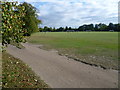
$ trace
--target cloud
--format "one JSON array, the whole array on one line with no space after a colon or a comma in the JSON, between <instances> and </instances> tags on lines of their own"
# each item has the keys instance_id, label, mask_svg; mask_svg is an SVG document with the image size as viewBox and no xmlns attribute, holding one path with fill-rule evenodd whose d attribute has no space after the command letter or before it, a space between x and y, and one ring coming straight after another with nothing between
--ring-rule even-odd
<instances>
[{"instance_id":1,"label":"cloud","mask_svg":"<svg viewBox=\"0 0 120 90\"><path fill-rule=\"evenodd\" d=\"M24 0L34 5L39 10L38 14L40 19L43 21L43 25L41 26L45 26L46 25L52 27L57 27L64 26L62 27L68 26L77 27L83 24L96 23L104 23L108 24L110 22L116 23L119 21L117 20L118 14L118 1L120 0L33 0Z\"/></svg>"},{"instance_id":2,"label":"cloud","mask_svg":"<svg viewBox=\"0 0 120 90\"><path fill-rule=\"evenodd\" d=\"M12 1L16 2L16 1L20 3L20 2L24 2L26 0L1 0L4 1L14 2Z\"/></svg>"}]
</instances>

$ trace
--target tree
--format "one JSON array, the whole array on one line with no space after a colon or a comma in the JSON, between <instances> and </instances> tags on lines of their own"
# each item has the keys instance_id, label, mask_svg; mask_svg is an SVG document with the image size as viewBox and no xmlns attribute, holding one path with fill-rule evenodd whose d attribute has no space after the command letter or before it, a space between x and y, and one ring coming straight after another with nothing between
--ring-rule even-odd
<instances>
[{"instance_id":1,"label":"tree","mask_svg":"<svg viewBox=\"0 0 120 90\"><path fill-rule=\"evenodd\" d=\"M18 7L17 2L0 2L2 11L2 31L1 29L2 37L2 45L4 46L10 44L11 42L15 42L18 43L24 41L24 36L23 38L24 30L23 28L22 28L25 24L23 20L20 18L23 18L25 14L24 13L24 8L23 6L19 6Z\"/></svg>"},{"instance_id":2,"label":"tree","mask_svg":"<svg viewBox=\"0 0 120 90\"><path fill-rule=\"evenodd\" d=\"M95 24L94 30L97 31L98 31L98 24Z\"/></svg>"},{"instance_id":3,"label":"tree","mask_svg":"<svg viewBox=\"0 0 120 90\"><path fill-rule=\"evenodd\" d=\"M89 25L89 30L92 30L90 31L94 30L94 25L92 24Z\"/></svg>"},{"instance_id":4,"label":"tree","mask_svg":"<svg viewBox=\"0 0 120 90\"><path fill-rule=\"evenodd\" d=\"M117 32L118 31L120 31L120 24L118 24Z\"/></svg>"},{"instance_id":5,"label":"tree","mask_svg":"<svg viewBox=\"0 0 120 90\"><path fill-rule=\"evenodd\" d=\"M113 23L109 23L108 28L109 30L113 30L114 28L114 24Z\"/></svg>"},{"instance_id":6,"label":"tree","mask_svg":"<svg viewBox=\"0 0 120 90\"><path fill-rule=\"evenodd\" d=\"M67 25L65 28L65 31L69 30L68 29Z\"/></svg>"},{"instance_id":7,"label":"tree","mask_svg":"<svg viewBox=\"0 0 120 90\"><path fill-rule=\"evenodd\" d=\"M43 28L40 27L39 30L39 32L43 32Z\"/></svg>"},{"instance_id":8,"label":"tree","mask_svg":"<svg viewBox=\"0 0 120 90\"><path fill-rule=\"evenodd\" d=\"M65 30L63 29L65 28L62 27L58 28L59 33L60 32Z\"/></svg>"},{"instance_id":9,"label":"tree","mask_svg":"<svg viewBox=\"0 0 120 90\"><path fill-rule=\"evenodd\" d=\"M46 26L44 26L44 31L43 29L44 32L48 31L48 27Z\"/></svg>"},{"instance_id":10,"label":"tree","mask_svg":"<svg viewBox=\"0 0 120 90\"><path fill-rule=\"evenodd\" d=\"M39 31L38 24L41 24L41 20L39 20L37 15L36 12L37 11L35 7L32 6L32 5L25 2L24 3L19 5L20 6L24 6L25 8L25 15L26 13L25 17L22 18L25 23L25 26L23 27L26 31L24 35L25 36L29 36L33 33Z\"/></svg>"},{"instance_id":11,"label":"tree","mask_svg":"<svg viewBox=\"0 0 120 90\"><path fill-rule=\"evenodd\" d=\"M84 31L84 27L83 26L79 26L78 29L78 31Z\"/></svg>"},{"instance_id":12,"label":"tree","mask_svg":"<svg viewBox=\"0 0 120 90\"><path fill-rule=\"evenodd\" d=\"M108 29L106 24L99 23L101 24L97 25L99 26L99 30L102 31L106 31Z\"/></svg>"},{"instance_id":13,"label":"tree","mask_svg":"<svg viewBox=\"0 0 120 90\"><path fill-rule=\"evenodd\" d=\"M70 27L67 29L72 30L72 28Z\"/></svg>"},{"instance_id":14,"label":"tree","mask_svg":"<svg viewBox=\"0 0 120 90\"><path fill-rule=\"evenodd\" d=\"M52 30L52 32L55 32L56 31L55 26Z\"/></svg>"}]
</instances>

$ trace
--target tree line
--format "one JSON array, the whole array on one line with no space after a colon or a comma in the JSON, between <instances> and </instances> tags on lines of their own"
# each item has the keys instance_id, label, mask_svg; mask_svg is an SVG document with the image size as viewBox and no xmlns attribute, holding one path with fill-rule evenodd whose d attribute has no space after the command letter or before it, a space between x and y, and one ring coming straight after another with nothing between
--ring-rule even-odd
<instances>
[{"instance_id":1,"label":"tree line","mask_svg":"<svg viewBox=\"0 0 120 90\"><path fill-rule=\"evenodd\" d=\"M87 24L89 25L85 24L84 25L77 27L79 28L74 28L66 26L67 27L61 27L57 28L53 27L54 28L45 26L43 28L39 28L39 31L42 32L68 32L81 31L109 31L114 32L112 31L119 32L120 30L120 24L117 24L109 23L109 25L103 24L104 23L101 23L97 24L93 25L95 24Z\"/></svg>"}]
</instances>

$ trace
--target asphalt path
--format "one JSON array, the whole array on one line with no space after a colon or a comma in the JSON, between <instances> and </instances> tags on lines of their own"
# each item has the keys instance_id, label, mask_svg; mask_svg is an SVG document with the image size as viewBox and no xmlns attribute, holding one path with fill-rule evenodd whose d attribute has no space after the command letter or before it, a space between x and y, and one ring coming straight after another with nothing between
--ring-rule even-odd
<instances>
[{"instance_id":1,"label":"asphalt path","mask_svg":"<svg viewBox=\"0 0 120 90\"><path fill-rule=\"evenodd\" d=\"M7 52L15 57L20 59L24 62L29 65L36 74L41 77L41 79L45 81L50 87L55 88L117 88L118 86L118 71L114 70L105 70L101 68L96 67L84 64L80 62L67 58L68 57L58 55L58 53L57 52L53 50L54 51L47 51L39 48L38 49L39 45L35 45L27 43L22 44L24 45L25 49L19 49L14 46L10 45L8 46L7 51Z\"/></svg>"}]
</instances>

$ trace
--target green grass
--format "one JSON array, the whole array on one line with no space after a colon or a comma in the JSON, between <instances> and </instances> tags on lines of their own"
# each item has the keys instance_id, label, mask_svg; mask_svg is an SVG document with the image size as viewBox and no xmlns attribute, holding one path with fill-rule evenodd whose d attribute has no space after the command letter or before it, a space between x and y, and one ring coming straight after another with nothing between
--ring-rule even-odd
<instances>
[{"instance_id":1,"label":"green grass","mask_svg":"<svg viewBox=\"0 0 120 90\"><path fill-rule=\"evenodd\" d=\"M44 81L40 80L40 79L29 67L20 60L15 58L7 53L5 52L3 52L2 55L2 70L3 68L2 73L2 78L3 76L2 81L2 87L5 88L48 88L49 86L47 84L46 85Z\"/></svg>"},{"instance_id":2,"label":"green grass","mask_svg":"<svg viewBox=\"0 0 120 90\"><path fill-rule=\"evenodd\" d=\"M2 43L2 35L0 33L0 43Z\"/></svg>"},{"instance_id":3,"label":"green grass","mask_svg":"<svg viewBox=\"0 0 120 90\"><path fill-rule=\"evenodd\" d=\"M50 32L44 33L46 32L39 32L41 33L36 33L31 36L28 40L28 42L33 43L39 44L43 44L45 49L54 49L58 50L60 54L65 55L67 55L69 57L76 58L80 60L80 61L84 61L89 63L99 65L97 66L102 66L108 68L118 69L117 61L118 59L118 33L116 32Z\"/></svg>"},{"instance_id":4,"label":"green grass","mask_svg":"<svg viewBox=\"0 0 120 90\"><path fill-rule=\"evenodd\" d=\"M2 82L1 84L2 81L2 77L1 79L2 75L2 54L0 50L0 87L2 87Z\"/></svg>"},{"instance_id":5,"label":"green grass","mask_svg":"<svg viewBox=\"0 0 120 90\"><path fill-rule=\"evenodd\" d=\"M2 77L1 79L2 75L2 46L0 44L0 89L2 86L2 82L1 84L2 81ZM2 35L0 33L0 43L2 43Z\"/></svg>"}]
</instances>

